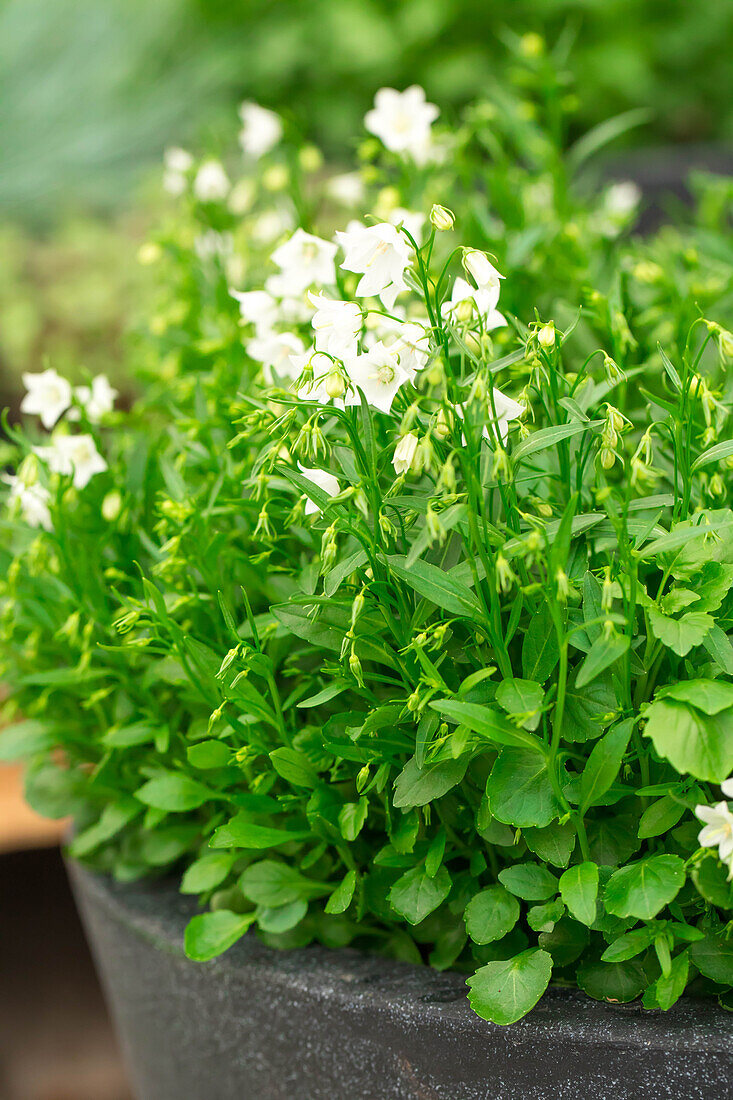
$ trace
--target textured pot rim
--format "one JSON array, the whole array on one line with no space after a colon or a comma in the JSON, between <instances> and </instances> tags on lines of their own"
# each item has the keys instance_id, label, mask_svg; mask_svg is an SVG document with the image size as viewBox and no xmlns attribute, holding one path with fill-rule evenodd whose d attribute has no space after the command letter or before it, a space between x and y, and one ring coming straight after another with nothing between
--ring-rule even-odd
<instances>
[{"instance_id":1,"label":"textured pot rim","mask_svg":"<svg viewBox=\"0 0 733 1100\"><path fill-rule=\"evenodd\" d=\"M680 1051L733 1056L733 1017L712 1000L683 998L668 1012L643 1010L639 1002L618 1005L594 1000L578 989L552 986L528 1016L507 1028L485 1022L474 1014L467 1001L464 976L369 954L350 948L331 949L316 945L283 951L268 947L250 931L221 957L206 963L189 963L207 968L213 977L226 974L229 981L241 974L243 983L254 970L279 990L305 991L318 1000L355 1003L388 1015L397 1013L418 1028L424 1023L450 1030L502 1033L509 1044L542 1041L654 1050L672 1053ZM124 885L92 872L70 859L67 864L71 879L80 894L89 894L111 919L163 953L184 958L183 937L187 921L200 910L193 898L178 893L177 881L169 878Z\"/></svg>"}]
</instances>

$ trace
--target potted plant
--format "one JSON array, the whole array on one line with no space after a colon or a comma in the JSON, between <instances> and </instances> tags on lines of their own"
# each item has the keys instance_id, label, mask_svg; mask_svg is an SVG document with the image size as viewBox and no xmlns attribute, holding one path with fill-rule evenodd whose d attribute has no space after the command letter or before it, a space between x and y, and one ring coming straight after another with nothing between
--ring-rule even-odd
<instances>
[{"instance_id":1,"label":"potted plant","mask_svg":"<svg viewBox=\"0 0 733 1100\"><path fill-rule=\"evenodd\" d=\"M242 107L243 176L175 149L167 156L166 183L179 209L139 256L160 275L148 333L135 350L146 393L130 412L114 411L114 393L102 377L75 390L51 368L26 376L26 427L7 426L15 461L2 522L2 676L11 688L0 752L29 758L28 799L44 814L75 816L72 871L142 1100L173 1097L480 1096L721 1096L730 1075L732 798L733 746L733 511L730 506L731 236L715 179L704 184L696 222L642 241L627 236L639 198L632 186L584 196L574 176L603 138L598 132L564 155L556 85L544 67L524 83L536 101L496 94L449 131L419 88L380 91L366 121L361 172L327 176L316 149L296 146L279 117L251 103Z\"/></svg>"}]
</instances>

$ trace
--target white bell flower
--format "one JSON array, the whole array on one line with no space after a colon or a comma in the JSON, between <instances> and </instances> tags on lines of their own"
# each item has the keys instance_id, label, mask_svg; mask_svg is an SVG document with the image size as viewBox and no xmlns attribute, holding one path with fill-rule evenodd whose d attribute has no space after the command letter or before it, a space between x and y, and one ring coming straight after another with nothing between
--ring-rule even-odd
<instances>
[{"instance_id":1,"label":"white bell flower","mask_svg":"<svg viewBox=\"0 0 733 1100\"><path fill-rule=\"evenodd\" d=\"M239 135L240 146L245 154L254 159L259 159L273 149L281 140L283 132L283 127L281 119L276 113L253 102L249 101L242 103L239 109L239 115L243 125Z\"/></svg>"},{"instance_id":2,"label":"white bell flower","mask_svg":"<svg viewBox=\"0 0 733 1100\"><path fill-rule=\"evenodd\" d=\"M315 468L309 468L304 466L299 462L298 467L303 476L305 477L324 492L330 497L334 496L339 492L340 484L335 476L325 471ZM322 508L308 497L305 509L305 514L308 515L320 512Z\"/></svg>"},{"instance_id":3,"label":"white bell flower","mask_svg":"<svg viewBox=\"0 0 733 1100\"><path fill-rule=\"evenodd\" d=\"M346 207L356 207L364 202L366 191L363 179L357 171L333 176L326 182L326 192L330 198Z\"/></svg>"},{"instance_id":4,"label":"white bell flower","mask_svg":"<svg viewBox=\"0 0 733 1100\"><path fill-rule=\"evenodd\" d=\"M500 287L497 280L496 286L475 289L462 277L456 277L450 299L442 304L441 313L443 317L454 322L469 318L474 312L481 323L481 327L484 332L489 332L506 325L506 318L495 308L499 298Z\"/></svg>"},{"instance_id":5,"label":"white bell flower","mask_svg":"<svg viewBox=\"0 0 733 1100\"><path fill-rule=\"evenodd\" d=\"M272 333L275 324L279 317L278 304L275 298L266 290L240 291L230 290L230 294L239 304L240 314L243 324L253 324L257 336L264 336Z\"/></svg>"},{"instance_id":6,"label":"white bell flower","mask_svg":"<svg viewBox=\"0 0 733 1100\"><path fill-rule=\"evenodd\" d=\"M377 336L385 346L398 355L401 367L410 374L411 378L426 366L430 357L430 334L423 325L414 321L404 321L386 317L378 318L382 322L376 329Z\"/></svg>"},{"instance_id":7,"label":"white bell flower","mask_svg":"<svg viewBox=\"0 0 733 1100\"><path fill-rule=\"evenodd\" d=\"M225 200L230 189L230 182L222 163L215 159L210 159L203 162L199 168L194 178L193 189L195 197L202 202L213 202Z\"/></svg>"},{"instance_id":8,"label":"white bell flower","mask_svg":"<svg viewBox=\"0 0 733 1100\"><path fill-rule=\"evenodd\" d=\"M3 475L3 479L10 487L8 502L9 506L17 505L26 523L33 528L41 527L47 530L52 530L52 525L50 511L48 505L51 498L50 492L37 482L30 485L26 484L21 477L10 475Z\"/></svg>"},{"instance_id":9,"label":"white bell flower","mask_svg":"<svg viewBox=\"0 0 733 1100\"><path fill-rule=\"evenodd\" d=\"M464 250L463 259L463 264L466 271L474 280L479 290L491 290L496 292L497 300L500 287L500 280L504 278L490 261L485 253L475 249Z\"/></svg>"},{"instance_id":10,"label":"white bell flower","mask_svg":"<svg viewBox=\"0 0 733 1100\"><path fill-rule=\"evenodd\" d=\"M164 155L164 162L165 168L163 178L163 187L170 195L179 196L185 191L187 184L187 174L193 166L193 158L188 151L179 147L172 147L165 150Z\"/></svg>"},{"instance_id":11,"label":"white bell flower","mask_svg":"<svg viewBox=\"0 0 733 1100\"><path fill-rule=\"evenodd\" d=\"M274 251L271 258L281 271L283 286L287 288L290 295L298 295L314 284L321 285L332 285L336 282L334 259L338 248L335 244L308 233L299 227L291 237Z\"/></svg>"},{"instance_id":12,"label":"white bell flower","mask_svg":"<svg viewBox=\"0 0 733 1100\"><path fill-rule=\"evenodd\" d=\"M330 299L323 294L310 292L308 298L315 311L311 322L315 335L315 346L318 351L326 352L335 357L343 360L355 357L358 350L357 343L362 327L362 311L356 303Z\"/></svg>"},{"instance_id":13,"label":"white bell flower","mask_svg":"<svg viewBox=\"0 0 733 1100\"><path fill-rule=\"evenodd\" d=\"M87 433L78 435L60 435L55 437L50 446L34 448L34 451L39 458L47 463L51 472L73 477L73 484L76 489L83 489L95 474L105 471L108 467L106 462L97 450L93 437Z\"/></svg>"},{"instance_id":14,"label":"white bell flower","mask_svg":"<svg viewBox=\"0 0 733 1100\"><path fill-rule=\"evenodd\" d=\"M725 801L721 801L714 806L697 805L694 812L698 819L704 823L704 827L700 830L698 837L699 844L704 847L717 847L721 861L728 863L733 857L733 814Z\"/></svg>"},{"instance_id":15,"label":"white bell flower","mask_svg":"<svg viewBox=\"0 0 733 1100\"><path fill-rule=\"evenodd\" d=\"M439 115L439 109L434 104L427 102L424 90L416 84L402 92L389 88L382 88L376 94L373 108L366 114L364 123L367 130L379 138L387 149L398 154L422 161L430 144L430 127Z\"/></svg>"},{"instance_id":16,"label":"white bell flower","mask_svg":"<svg viewBox=\"0 0 733 1100\"><path fill-rule=\"evenodd\" d=\"M80 386L75 389L75 397L83 407L89 420L93 423L97 423L112 411L118 392L113 388L104 373L94 377L90 386Z\"/></svg>"},{"instance_id":17,"label":"white bell flower","mask_svg":"<svg viewBox=\"0 0 733 1100\"><path fill-rule=\"evenodd\" d=\"M411 467L419 441L415 433L410 432L400 438L395 450L392 463L396 473L400 475L408 473Z\"/></svg>"},{"instance_id":18,"label":"white bell flower","mask_svg":"<svg viewBox=\"0 0 733 1100\"><path fill-rule=\"evenodd\" d=\"M386 413L390 411L396 393L403 384L412 380L413 374L401 365L398 352L379 341L370 350L359 355L345 364L346 371L355 389L346 396L345 401L346 405L360 405L360 397L356 387L363 392L368 404Z\"/></svg>"},{"instance_id":19,"label":"white bell flower","mask_svg":"<svg viewBox=\"0 0 733 1100\"><path fill-rule=\"evenodd\" d=\"M246 343L246 350L249 356L262 364L264 377L268 385L274 385L277 379L295 379L300 372L295 369L291 357L304 353L305 347L303 341L294 333L273 333L257 336Z\"/></svg>"},{"instance_id":20,"label":"white bell flower","mask_svg":"<svg viewBox=\"0 0 733 1100\"><path fill-rule=\"evenodd\" d=\"M345 254L341 268L363 275L355 291L358 297L379 296L386 307L390 310L394 305L397 295L407 288L403 275L411 260L411 250L408 241L390 223L380 223L370 226L365 226L359 223L352 223L345 231L336 233L337 239Z\"/></svg>"},{"instance_id":21,"label":"white bell flower","mask_svg":"<svg viewBox=\"0 0 733 1100\"><path fill-rule=\"evenodd\" d=\"M278 207L261 212L250 224L250 230L252 241L257 244L265 247L270 246L285 234L293 231L294 223L293 215L289 209L282 207Z\"/></svg>"},{"instance_id":22,"label":"white bell flower","mask_svg":"<svg viewBox=\"0 0 733 1100\"><path fill-rule=\"evenodd\" d=\"M727 798L733 799L733 775L721 784L721 788L723 795Z\"/></svg>"},{"instance_id":23,"label":"white bell flower","mask_svg":"<svg viewBox=\"0 0 733 1100\"><path fill-rule=\"evenodd\" d=\"M23 373L22 379L27 391L21 402L20 410L25 413L38 415L44 427L49 430L55 425L59 418L70 406L72 399L72 388L68 381L60 376L54 369L50 369L37 373Z\"/></svg>"}]
</instances>

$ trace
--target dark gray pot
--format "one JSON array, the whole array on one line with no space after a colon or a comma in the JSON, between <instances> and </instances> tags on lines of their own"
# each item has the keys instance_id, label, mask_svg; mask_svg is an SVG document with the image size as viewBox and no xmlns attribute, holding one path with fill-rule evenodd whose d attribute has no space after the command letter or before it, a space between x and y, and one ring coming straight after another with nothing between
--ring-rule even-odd
<instances>
[{"instance_id":1,"label":"dark gray pot","mask_svg":"<svg viewBox=\"0 0 733 1100\"><path fill-rule=\"evenodd\" d=\"M116 1022L138 1100L572 1100L718 1100L731 1095L733 1061L731 1017L711 1002L683 1001L667 1014L642 1013L638 1008L600 1004L573 990L550 990L528 1018L506 1029L488 1024L471 1013L462 977L364 955L352 950L331 951L316 947L285 953L266 948L251 933L219 960L201 965L185 959L182 947L184 926L196 907L169 882L121 886L70 864L71 879Z\"/></svg>"}]
</instances>

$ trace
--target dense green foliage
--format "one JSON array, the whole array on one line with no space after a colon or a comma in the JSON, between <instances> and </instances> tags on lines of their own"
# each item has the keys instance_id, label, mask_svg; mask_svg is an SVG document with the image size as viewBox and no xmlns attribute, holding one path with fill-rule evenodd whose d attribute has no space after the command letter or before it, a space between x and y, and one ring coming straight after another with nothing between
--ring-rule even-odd
<instances>
[{"instance_id":1,"label":"dense green foliage","mask_svg":"<svg viewBox=\"0 0 733 1100\"><path fill-rule=\"evenodd\" d=\"M60 394L59 409L73 400L81 423L63 421L50 438L31 424L11 432L18 477L2 515L0 655L10 691L0 755L31 758L27 797L43 814L76 816L72 854L125 881L171 869L203 904L186 937L192 958L213 958L253 926L271 945L345 944L467 973L474 1010L503 1025L522 1017L552 981L578 984L593 997L668 1008L688 986L728 1001L733 984L732 899L723 808L721 841L699 840L695 807L710 807L733 768L733 516L729 479L733 294L729 182L701 179L695 223L642 241L627 234L635 209L630 190L583 195L575 175L603 134L577 145L567 158L555 86L543 84L532 113L504 92L473 106L444 136L446 156L421 167L369 140L363 151L365 196L346 212L311 150L275 149L219 200L199 201L189 186L144 257L159 268L159 298L135 360L146 381L146 398L129 413L91 411L86 397ZM372 212L381 244L360 267L363 230L350 228L325 289L355 314L361 352L282 358L261 349L272 337L308 349L315 301L292 285L316 258L329 268L328 244L307 242L294 262L273 246L289 238L288 220L324 238ZM230 288L260 289L278 265L291 285L239 310ZM387 257L401 264L404 290L394 307L387 284L364 291ZM94 440L64 465L68 440Z\"/></svg>"}]
</instances>

